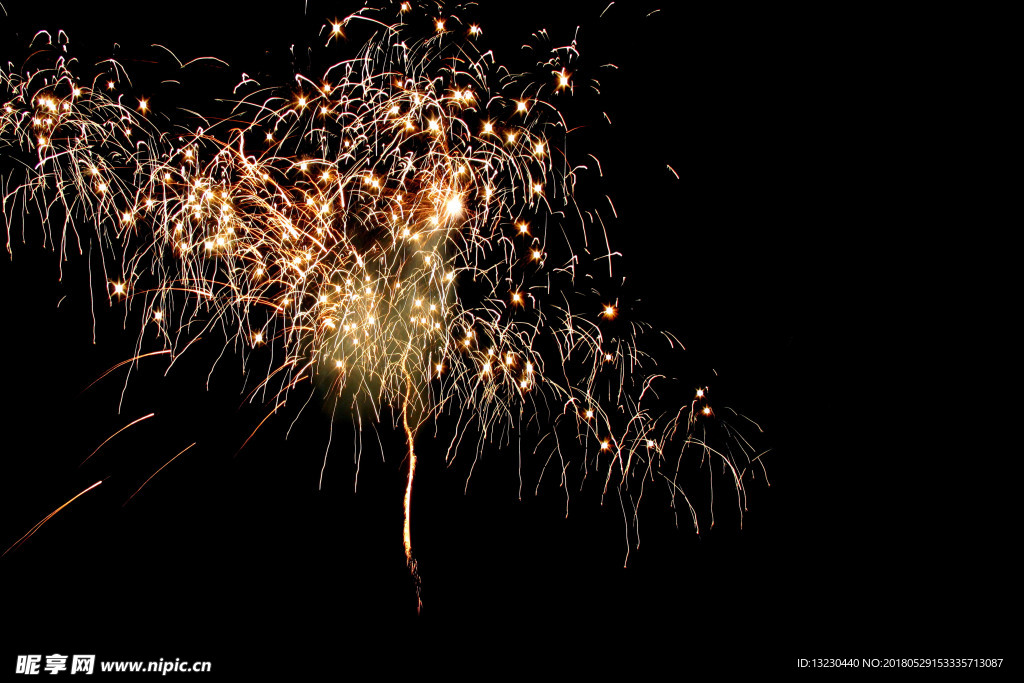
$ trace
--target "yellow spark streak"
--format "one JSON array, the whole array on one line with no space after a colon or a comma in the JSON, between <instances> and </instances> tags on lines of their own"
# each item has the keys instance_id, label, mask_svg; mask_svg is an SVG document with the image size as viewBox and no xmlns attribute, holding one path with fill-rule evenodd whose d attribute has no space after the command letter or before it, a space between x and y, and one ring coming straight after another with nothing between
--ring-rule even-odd
<instances>
[{"instance_id":1,"label":"yellow spark streak","mask_svg":"<svg viewBox=\"0 0 1024 683\"><path fill-rule=\"evenodd\" d=\"M407 438L409 453L408 478L404 499L404 514L403 537L404 547L408 566L415 583L417 596L417 612L419 613L422 609L421 581L419 576L417 563L413 556L411 537L411 497L416 465L416 455L414 449L414 433L410 427L408 420L408 398L403 402L402 415L402 422ZM407 391L411 390L411 381L407 382Z\"/></svg>"},{"instance_id":2,"label":"yellow spark streak","mask_svg":"<svg viewBox=\"0 0 1024 683\"><path fill-rule=\"evenodd\" d=\"M122 508L141 491L150 481L173 461L196 445L196 442L193 443L173 457L157 470L148 478L145 481L122 505Z\"/></svg>"},{"instance_id":3,"label":"yellow spark streak","mask_svg":"<svg viewBox=\"0 0 1024 683\"><path fill-rule=\"evenodd\" d=\"M404 403L402 413L403 427L406 433L409 452L409 460L407 484L404 499L404 519L403 536L406 558L409 563L413 562L411 535L411 497L416 465L416 456L413 445L414 435L409 425L407 415L407 403Z\"/></svg>"},{"instance_id":4,"label":"yellow spark streak","mask_svg":"<svg viewBox=\"0 0 1024 683\"><path fill-rule=\"evenodd\" d=\"M85 489L70 499L45 517L38 523L34 526L28 532L5 551L1 557L21 545L37 532L42 526L62 510L84 494L100 485L104 480L100 480Z\"/></svg>"},{"instance_id":5,"label":"yellow spark streak","mask_svg":"<svg viewBox=\"0 0 1024 683\"><path fill-rule=\"evenodd\" d=\"M171 353L170 349L141 354L118 363L103 373L92 382L84 388L80 394L83 393L110 374L119 368L125 365L146 357L161 355L167 355Z\"/></svg>"},{"instance_id":6,"label":"yellow spark streak","mask_svg":"<svg viewBox=\"0 0 1024 683\"><path fill-rule=\"evenodd\" d=\"M156 413L151 413L149 414L137 419L123 427L105 440L79 464L82 465L95 455L101 448L114 438L124 431L136 424L149 418L153 417Z\"/></svg>"},{"instance_id":7,"label":"yellow spark streak","mask_svg":"<svg viewBox=\"0 0 1024 683\"><path fill-rule=\"evenodd\" d=\"M248 443L268 419L286 404L287 400L283 400L273 408L261 421L245 441L235 454L235 458L243 450Z\"/></svg>"}]
</instances>

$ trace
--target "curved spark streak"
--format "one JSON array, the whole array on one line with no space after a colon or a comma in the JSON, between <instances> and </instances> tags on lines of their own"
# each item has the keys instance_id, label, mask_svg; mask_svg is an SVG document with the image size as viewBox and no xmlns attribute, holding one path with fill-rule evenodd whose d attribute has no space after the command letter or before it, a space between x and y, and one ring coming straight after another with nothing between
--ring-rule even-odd
<instances>
[{"instance_id":1,"label":"curved spark streak","mask_svg":"<svg viewBox=\"0 0 1024 683\"><path fill-rule=\"evenodd\" d=\"M85 489L54 510L45 517L17 541L4 551L3 555L5 555L14 549L22 545L37 532L41 529L41 527L61 511L87 492L99 486L104 480L100 480Z\"/></svg>"},{"instance_id":2,"label":"curved spark streak","mask_svg":"<svg viewBox=\"0 0 1024 683\"><path fill-rule=\"evenodd\" d=\"M106 439L80 463L80 466L85 464L89 460L104 446L121 433L138 423L155 416L155 413L150 413L131 422L120 429Z\"/></svg>"},{"instance_id":3,"label":"curved spark streak","mask_svg":"<svg viewBox=\"0 0 1024 683\"><path fill-rule=\"evenodd\" d=\"M144 482L136 491L132 493L122 506L123 508L129 502L154 478L164 469L180 456L195 446L197 444L194 442L174 456L158 469L148 478Z\"/></svg>"},{"instance_id":4,"label":"curved spark streak","mask_svg":"<svg viewBox=\"0 0 1024 683\"><path fill-rule=\"evenodd\" d=\"M417 595L417 610L422 611L422 598L421 581L418 571L418 564L413 555L411 536L411 508L412 492L417 458L414 448L415 434L408 422L408 400L402 404L402 424L407 438L408 450L408 471L406 488L404 496L404 511L403 540L407 564L414 581Z\"/></svg>"}]
</instances>

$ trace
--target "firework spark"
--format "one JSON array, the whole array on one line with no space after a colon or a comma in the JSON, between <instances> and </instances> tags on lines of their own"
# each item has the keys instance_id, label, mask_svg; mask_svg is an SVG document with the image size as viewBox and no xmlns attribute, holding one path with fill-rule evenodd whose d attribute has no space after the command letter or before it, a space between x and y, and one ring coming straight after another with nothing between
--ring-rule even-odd
<instances>
[{"instance_id":1,"label":"firework spark","mask_svg":"<svg viewBox=\"0 0 1024 683\"><path fill-rule=\"evenodd\" d=\"M611 270L612 251L593 253L608 237L588 238L593 214L574 199L579 172L564 147L570 129L558 104L581 86L600 87L580 72L576 46L538 46L536 69L516 75L480 46L484 32L456 12L440 15L433 4L402 3L327 22L325 49L342 50L337 37L364 31L370 35L360 50L315 74L297 74L293 84L269 88L244 78L232 94L230 115L198 125L167 125L174 112L160 112L157 98L135 92L123 67L111 61L89 79L76 72L62 37L38 34L35 53L23 69L0 70L0 149L8 161L2 201L9 245L17 217L28 212L42 216L49 244L62 256L90 241L102 248L108 302L141 313L142 327L137 358L166 353L173 363L202 335L223 334L226 349L239 355L247 375L260 377L247 400L266 402L274 414L297 391L319 395L330 414L351 414L355 424L400 423L408 444L403 536L408 567L419 583L411 536L411 503L416 465L415 441L422 428L443 418L455 420L447 458L474 442L476 451L538 434L532 455L568 491L571 477L597 473L604 494L617 487L629 534L647 483L664 484L673 507L686 507L699 533L698 516L680 482L681 464L689 458L719 460L734 486L740 515L745 507L744 476L761 458L711 407L706 386L671 406L655 392L669 380L647 368L655 364L640 342L643 337L675 338L624 318L620 302L593 289L594 275ZM717 447L713 432L725 434L728 447Z\"/></svg>"}]
</instances>

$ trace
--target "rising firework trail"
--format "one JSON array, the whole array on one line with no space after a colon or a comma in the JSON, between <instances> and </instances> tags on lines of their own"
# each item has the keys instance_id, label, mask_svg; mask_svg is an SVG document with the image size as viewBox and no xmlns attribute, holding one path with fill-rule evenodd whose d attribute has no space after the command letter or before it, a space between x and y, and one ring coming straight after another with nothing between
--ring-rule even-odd
<instances>
[{"instance_id":1,"label":"rising firework trail","mask_svg":"<svg viewBox=\"0 0 1024 683\"><path fill-rule=\"evenodd\" d=\"M245 77L225 96L231 110L220 118L158 109L118 61L104 61L91 71L76 63L64 34L38 33L25 63L0 69L0 154L3 158L2 211L10 253L26 215L43 219L47 244L63 258L87 253L102 268L109 305L124 307L142 320L136 359L165 354L173 365L200 337L220 337L254 382L246 400L265 403L270 417L288 403L306 404L314 395L332 416L350 416L355 425L400 425L407 441L403 536L406 560L421 592L411 534L417 436L443 420L454 422L445 458L514 443L568 494L590 480L622 504L629 548L638 541L635 519L646 489L661 489L700 532L700 516L684 489L684 464L714 462L732 483L740 516L745 508L745 481L762 462L754 449L709 402L708 388L682 384L660 374L651 348L680 346L674 337L628 318L615 293L597 289L613 277L613 252L600 213L576 200L576 188L600 163L578 161L568 150L573 124L562 109L578 90L599 91L600 84L581 70L577 43L554 47L540 33L532 38L533 69L515 73L496 61L479 26L464 19L472 8L404 2L369 8L323 26L321 38L330 66L276 85ZM355 51L353 36L366 36Z\"/></svg>"}]
</instances>

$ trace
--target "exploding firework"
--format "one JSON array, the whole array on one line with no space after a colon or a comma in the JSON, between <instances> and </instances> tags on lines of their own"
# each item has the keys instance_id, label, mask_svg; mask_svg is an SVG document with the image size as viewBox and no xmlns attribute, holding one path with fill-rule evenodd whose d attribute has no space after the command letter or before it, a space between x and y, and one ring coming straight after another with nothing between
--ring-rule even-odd
<instances>
[{"instance_id":1,"label":"exploding firework","mask_svg":"<svg viewBox=\"0 0 1024 683\"><path fill-rule=\"evenodd\" d=\"M265 404L268 416L316 398L334 418L350 415L358 429L386 425L406 434L403 547L411 572L418 576L410 529L418 434L443 420L453 425L444 458L516 442L567 494L587 481L619 499L629 538L646 489L661 489L699 532L700 517L685 490L682 474L693 462L716 463L731 481L740 514L745 507L745 481L761 457L709 400L709 388L688 386L685 392L658 371L650 348L679 346L674 337L627 317L615 294L597 287L612 280L613 251L597 211L576 201L577 189L588 169L567 150L573 124L562 111L578 89L599 90L599 83L579 69L577 45L553 46L535 35L533 68L516 72L498 63L467 9L403 2L365 10L322 27L323 50L339 59L278 86L244 77L226 97L231 110L218 117L156 111L119 63L107 62L94 74L81 73L63 35L37 34L27 63L0 71L0 149L6 159L2 201L9 251L18 218L29 212L45 221L47 243L62 256L96 245L111 306L123 307L142 321L134 363L156 355L176 361L201 337L222 336L225 354L237 355L247 379L246 400ZM349 46L356 35L366 35L358 51Z\"/></svg>"}]
</instances>

